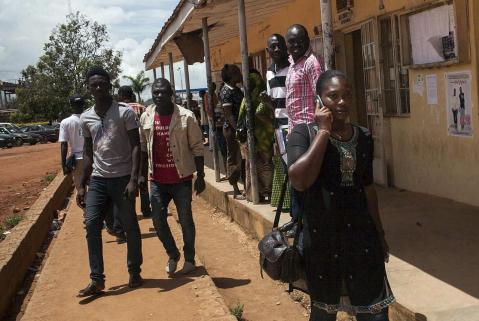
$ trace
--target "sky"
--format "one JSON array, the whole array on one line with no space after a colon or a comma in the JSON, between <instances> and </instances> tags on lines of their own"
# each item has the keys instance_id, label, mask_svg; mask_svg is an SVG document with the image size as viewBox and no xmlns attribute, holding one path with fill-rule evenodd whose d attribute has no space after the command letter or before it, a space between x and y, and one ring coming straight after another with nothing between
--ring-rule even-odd
<instances>
[{"instance_id":1,"label":"sky","mask_svg":"<svg viewBox=\"0 0 479 321\"><path fill-rule=\"evenodd\" d=\"M43 46L55 26L66 21L66 15L70 12L79 11L89 19L106 25L110 38L109 46L122 53L122 75L129 75L134 76L144 68L143 57L150 49L157 35L177 4L179 0L138 0L132 1L120 0L0 0L0 80L13 82L19 79L21 70L31 64L35 64L43 52ZM206 79L203 63L190 66L190 80L192 88L205 87ZM183 62L174 64L176 88L181 90L180 73L184 78ZM152 80L153 76L152 71L146 71L147 76ZM121 78L121 84L128 84L127 80ZM164 68L168 78L168 68ZM156 75L161 75L158 69Z\"/></svg>"}]
</instances>

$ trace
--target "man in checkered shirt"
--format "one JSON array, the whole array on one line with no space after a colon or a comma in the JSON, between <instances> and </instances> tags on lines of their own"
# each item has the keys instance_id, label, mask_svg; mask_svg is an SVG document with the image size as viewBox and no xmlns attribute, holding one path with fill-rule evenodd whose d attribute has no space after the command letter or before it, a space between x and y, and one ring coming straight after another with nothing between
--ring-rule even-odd
<instances>
[{"instance_id":1,"label":"man in checkered shirt","mask_svg":"<svg viewBox=\"0 0 479 321\"><path fill-rule=\"evenodd\" d=\"M310 45L310 40L306 28L298 23L289 27L286 36L286 42L288 51L290 55L289 60L290 64L286 78L286 112L288 116L288 132L291 133L293 129L297 124L314 122L315 109L314 98L316 94L316 83L319 77L324 70L322 62L315 56ZM292 223L296 223L298 213L299 209L299 196L297 191L291 188L291 209ZM296 225L286 235L291 238L296 232Z\"/></svg>"},{"instance_id":2,"label":"man in checkered shirt","mask_svg":"<svg viewBox=\"0 0 479 321\"><path fill-rule=\"evenodd\" d=\"M320 75L324 70L322 62L315 56L310 45L310 41L306 27L296 24L289 27L286 36L287 47L290 55L289 59L290 65L286 78L286 110L288 117L288 121L289 133L297 124L304 123L309 123L314 121L315 106L314 101L316 83Z\"/></svg>"}]
</instances>

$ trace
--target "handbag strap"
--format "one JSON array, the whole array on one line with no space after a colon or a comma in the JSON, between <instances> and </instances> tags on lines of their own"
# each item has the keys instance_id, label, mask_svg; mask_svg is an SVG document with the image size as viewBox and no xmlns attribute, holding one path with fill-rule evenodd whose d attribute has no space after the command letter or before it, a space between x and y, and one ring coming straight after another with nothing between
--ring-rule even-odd
<instances>
[{"instance_id":1,"label":"handbag strap","mask_svg":"<svg viewBox=\"0 0 479 321\"><path fill-rule=\"evenodd\" d=\"M286 173L282 186L279 199L278 206L276 210L275 216L273 224L273 230L278 227L280 218L282 211L287 188L288 180L289 179L287 174Z\"/></svg>"},{"instance_id":2,"label":"handbag strap","mask_svg":"<svg viewBox=\"0 0 479 321\"><path fill-rule=\"evenodd\" d=\"M301 202L301 208L297 216L297 232L294 238L293 245L294 247L298 244L300 232L302 230L303 224L303 220L302 220L305 207L305 205L304 198L307 197L307 190L303 192L302 193L301 198L303 199ZM309 146L313 140L315 136L317 131L313 128L315 124L307 124L308 133L309 137Z\"/></svg>"}]
</instances>

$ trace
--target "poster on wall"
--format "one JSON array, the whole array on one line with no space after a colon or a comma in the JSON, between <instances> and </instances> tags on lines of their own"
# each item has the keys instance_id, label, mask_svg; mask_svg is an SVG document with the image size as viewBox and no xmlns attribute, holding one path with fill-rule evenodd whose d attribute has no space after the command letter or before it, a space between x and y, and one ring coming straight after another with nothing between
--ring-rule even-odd
<instances>
[{"instance_id":1,"label":"poster on wall","mask_svg":"<svg viewBox=\"0 0 479 321\"><path fill-rule=\"evenodd\" d=\"M437 81L437 76L434 74L430 74L432 75L426 75L426 79L427 97L427 104L430 105L437 105L438 103Z\"/></svg>"},{"instance_id":2,"label":"poster on wall","mask_svg":"<svg viewBox=\"0 0 479 321\"><path fill-rule=\"evenodd\" d=\"M448 128L448 134L454 136L473 137L472 118L471 80L471 71L466 71L464 72L457 72L445 73L446 87L447 124Z\"/></svg>"}]
</instances>

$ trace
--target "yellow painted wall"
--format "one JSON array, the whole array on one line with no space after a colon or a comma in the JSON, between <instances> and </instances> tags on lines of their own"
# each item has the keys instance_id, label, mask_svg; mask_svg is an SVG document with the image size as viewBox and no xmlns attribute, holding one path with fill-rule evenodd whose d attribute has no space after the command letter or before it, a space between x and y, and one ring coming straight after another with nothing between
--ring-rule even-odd
<instances>
[{"instance_id":1,"label":"yellow painted wall","mask_svg":"<svg viewBox=\"0 0 479 321\"><path fill-rule=\"evenodd\" d=\"M411 92L411 114L407 118L390 118L393 178L396 187L444 197L479 206L479 134L478 59L475 43L479 43L479 30L474 33L475 28L479 29L479 23L474 24L472 17L479 16L479 0L470 0L469 5L471 52L471 63L439 68L419 69L410 69L410 88L413 88L413 81L418 74L426 75L436 73L438 80L439 106L427 106L426 95L420 96ZM472 76L473 127L474 133L473 138L452 137L447 134L447 116L445 96L445 85L444 72L471 70ZM314 25L320 25L320 0L297 0L295 3L265 19L262 24L248 27L248 44L250 53L264 50L268 36L273 33L284 34L291 24L298 23L306 25L312 37ZM355 0L354 14L350 23L338 28L342 29L360 23L370 18L423 5L434 1L426 0L384 0L385 10L379 10L379 0ZM218 48L212 48L212 69L217 78L218 72L225 63L237 63L241 61L240 54L239 39L233 39ZM336 11L333 6L333 16ZM335 20L336 30L338 25Z\"/></svg>"},{"instance_id":2,"label":"yellow painted wall","mask_svg":"<svg viewBox=\"0 0 479 321\"><path fill-rule=\"evenodd\" d=\"M393 159L393 173L395 186L400 188L444 197L474 205L479 206L479 106L477 70L478 70L478 53L475 44L479 38L479 31L474 32L479 26L472 18L475 12L477 17L479 3L475 1L469 1L469 13L471 52L471 63L438 68L410 69L410 84L411 112L409 118L390 118ZM474 136L471 138L448 136L447 127L446 93L444 73L448 72L463 71L469 70L472 74L472 119ZM372 17L398 10L406 9L426 3L426 1L398 0L385 1L385 10L379 10L378 1L364 0L355 0L355 4L353 20L349 25L353 25ZM417 74L427 75L436 73L438 80L439 105L435 106L427 105L426 89L423 96L415 94L412 90Z\"/></svg>"},{"instance_id":3,"label":"yellow painted wall","mask_svg":"<svg viewBox=\"0 0 479 321\"><path fill-rule=\"evenodd\" d=\"M279 11L264 19L263 23L252 26L248 26L247 35L248 33L248 47L251 54L265 49L267 45L266 42L268 37L274 33L285 35L288 27L293 24L298 23L306 26L311 38L313 35L313 30L314 26L320 25L320 0L298 0L293 3L288 5ZM221 69L225 63L241 63L239 37L229 41L218 48L212 48L211 52L212 66L212 71L217 71Z\"/></svg>"}]
</instances>

